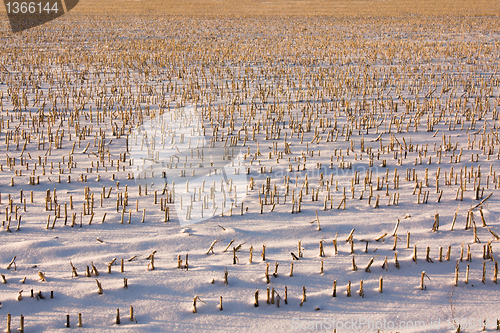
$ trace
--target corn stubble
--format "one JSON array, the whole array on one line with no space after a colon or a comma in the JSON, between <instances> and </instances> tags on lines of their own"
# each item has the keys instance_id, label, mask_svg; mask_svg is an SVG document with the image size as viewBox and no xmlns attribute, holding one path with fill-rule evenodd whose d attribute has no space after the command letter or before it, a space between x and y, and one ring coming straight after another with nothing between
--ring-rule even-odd
<instances>
[{"instance_id":1,"label":"corn stubble","mask_svg":"<svg viewBox=\"0 0 500 333\"><path fill-rule=\"evenodd\" d=\"M396 208L401 201L417 209L425 205L459 201L450 228L442 211L430 217L428 231L434 235L465 230L472 239L467 246L465 284L477 278L471 249L484 242L481 281L486 285L490 268L496 285L498 270L491 243L499 239L484 207L500 185L500 176L491 164L500 158L499 115L498 43L489 43L486 35L477 36L477 30L498 33L500 4L484 1L431 1L422 7L411 1L389 0L371 6L369 1L318 1L306 7L298 2L287 4L287 16L282 16L282 0L273 5L234 1L222 5L214 1L186 2L143 1L140 6L112 1L104 8L89 0L53 24L65 33L46 35L44 25L26 32L0 49L0 152L7 157L0 161L0 175L4 181L0 201L5 213L2 230L14 235L23 233L25 224L43 211L48 217L33 224L50 233L66 228L94 228L101 224L138 225L155 223L170 224L176 189L171 182L161 189L131 184L135 176L128 150L135 129L149 120L169 115L185 106L196 106L204 134L213 142L243 149L252 177L245 191L255 198L227 211L212 210L223 220L235 215L254 214L259 218L277 211L315 217L308 225L319 241L319 271L337 297L337 278L330 273L331 256L344 258L344 271L360 276L359 296L368 299L384 292L382 275L376 289L366 273L408 269L414 265L441 265L458 257L447 243L421 247L421 261L417 261L417 242L410 246L410 233L399 219L390 237L389 230L376 239L357 239L357 233L331 234L327 214L348 211L361 202L369 211ZM261 260L253 260L253 247L249 248L249 262L268 293L268 303L279 306L281 297L273 284L280 279L274 245L262 245ZM378 167L379 175L352 170L347 187L331 175L321 173L309 178L304 172L314 160L317 169L353 170L353 164L361 162ZM205 245L207 263L230 248L235 238L222 250L222 236ZM306 284L295 288L291 298L285 285L284 307L291 301L306 307ZM169 264L154 251L141 274L153 274ZM307 255L298 239L297 255L287 249L297 263L295 277L305 273L300 266ZM235 270L247 263L235 254L246 251L243 242L232 250L232 265ZM394 260L394 267L386 259L375 265L378 255L367 254L385 246ZM462 243L459 260L450 273L450 285L459 286L459 263L464 260ZM438 146L411 140L418 131L438 139ZM420 290L433 289L433 281L420 269ZM205 303L198 295L193 296L192 313L204 312ZM57 189L61 183L82 185L69 196ZM203 297L207 306L215 303L222 312L222 295ZM272 169L284 168L283 182L274 180ZM184 262L178 254L176 268L189 269L187 253ZM39 270L38 279L50 283L54 274L46 267L49 279ZM255 307L259 307L259 291L248 291ZM339 281L341 287L347 284L345 296L351 297L351 281ZM85 277L100 275L92 261L92 274L88 265ZM475 206L460 209L460 203L473 198ZM113 275L114 258L101 280ZM99 280L95 279L100 297L107 297ZM72 278L79 277L76 266L70 261ZM160 144L169 144L170 137L163 132ZM185 202L186 216L191 216L192 205ZM232 289L225 269L223 284ZM14 257L6 269L17 269ZM356 260L363 263L366 272L357 269ZM398 248L398 227L404 236ZM316 294L310 289L309 303L313 303ZM275 261L274 273L269 274L270 261ZM228 297L224 301L227 309L234 300ZM289 278L294 276L294 262L291 262ZM375 250L368 249L369 242L378 244ZM347 237L346 242L337 242L337 236ZM126 272L121 258L119 273ZM389 278L384 290L392 290ZM121 324L118 308L115 323ZM134 22L131 30L125 16ZM426 16L446 12L448 16ZM107 242L102 236L96 246ZM449 247L443 260L443 246ZM478 18L464 15L491 15ZM417 230L411 235L420 241ZM363 254L358 248L365 241Z\"/></svg>"}]
</instances>

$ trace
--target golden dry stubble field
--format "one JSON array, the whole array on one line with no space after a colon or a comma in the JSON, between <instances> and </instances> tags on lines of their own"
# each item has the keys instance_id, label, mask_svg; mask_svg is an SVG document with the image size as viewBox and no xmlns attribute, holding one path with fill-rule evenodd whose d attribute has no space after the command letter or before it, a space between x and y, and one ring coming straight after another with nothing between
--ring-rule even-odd
<instances>
[{"instance_id":1,"label":"golden dry stubble field","mask_svg":"<svg viewBox=\"0 0 500 333\"><path fill-rule=\"evenodd\" d=\"M106 6L102 6L100 1L87 1L83 0L79 4L81 12L94 13L101 13L122 14L128 13L148 15L152 13L162 15L231 16L275 15L284 16L292 15L297 16L390 16L406 14L439 15L499 15L500 5L497 1L478 0L480 1L460 0L456 1L448 0L441 1L437 0L412 1L404 0L376 0L362 1L358 0L308 1L297 0L293 1L279 0L275 1L211 0L166 1L156 0L144 0L107 1Z\"/></svg>"},{"instance_id":2,"label":"golden dry stubble field","mask_svg":"<svg viewBox=\"0 0 500 333\"><path fill-rule=\"evenodd\" d=\"M151 318L140 319L145 329L165 326L165 313L182 320L191 310L191 301L209 277L220 275L229 258L204 253L220 231L217 224L238 226L238 239L248 243L238 255L246 262L251 241L256 248L267 242L269 257L287 263L300 237L312 249L327 238L331 253L333 236L346 237L357 222L356 236L372 239L388 231L400 217L413 215L416 222L401 232L412 232L412 243L436 252L439 246L452 246L455 253L460 248L458 230L429 238L429 217L421 211L439 211L442 223L450 223L461 195L463 200L479 200L500 186L497 177L498 158L500 1L92 1L82 0L71 12L50 23L12 35L5 14L0 24L0 147L1 211L6 213L2 235L2 260L6 262L16 255L20 271L34 287L20 286L11 270L1 268L9 283L3 286L1 300L8 312L21 313L44 329L56 327L68 311L75 313L94 306L99 310L84 316L98 330L123 299L109 290L121 288L117 275L100 275L107 304L92 304L95 282L83 283L83 278L70 278L70 261L81 271L90 263L105 272L108 260L129 257L126 274L142 292L154 281L166 280L145 269L135 257L158 248L157 271L167 274L176 291L161 291L173 304L156 301L157 307L139 293L129 297L139 309L151 309ZM126 138L153 116L196 104L209 138L246 149L245 160L254 162L251 175L255 181L245 204L248 209L231 217L215 215L214 222L192 227L198 236L178 239L178 225L164 223L168 193L143 195L131 178L131 156L126 153ZM229 270L244 283L223 295L246 312L255 287L265 289L263 266L234 264ZM39 288L35 265L48 276L59 300L66 300L78 290L74 303L57 303L45 311L15 300L20 289ZM292 174L292 170L305 171L306 159L331 170L378 164L373 176L362 173L307 177ZM330 289L333 271L326 271L327 282L308 279L323 263L302 260L306 279L287 280L300 298L303 283L311 290ZM400 281L386 286L404 294L422 270L409 259ZM351 270L351 258L344 249L334 269L336 278ZM188 252L193 267L183 276L176 268L176 254ZM455 267L432 279L446 285L432 290L442 300L449 285L447 278ZM270 167L289 167L290 175L257 172L257 165ZM254 238L242 232L265 225L272 231ZM294 205L310 195L308 185L316 190L316 200L304 199L301 216ZM486 221L496 228L495 206L485 211ZM65 251L50 243L40 243L55 232ZM400 307L417 314L417 310L414 297ZM469 163L483 163L482 174L467 168ZM356 255L368 263L368 257L360 251L361 241L356 243ZM481 311L489 306L489 294L476 308ZM317 221L318 228L304 230L304 222ZM463 226L468 209L461 207L459 223ZM72 226L79 220L83 236L77 236ZM218 290L203 300L219 301ZM421 191L431 204L422 209ZM192 278L198 267L204 267L203 276ZM481 240L492 236L483 228ZM394 250L380 249L391 258ZM294 181L296 197L288 189ZM18 224L21 232L8 233ZM134 243L135 236L148 244ZM348 213L335 215L341 207ZM206 322L217 322L216 314ZM31 189L36 199L28 200ZM323 218L323 235L318 221Z\"/></svg>"},{"instance_id":3,"label":"golden dry stubble field","mask_svg":"<svg viewBox=\"0 0 500 333\"><path fill-rule=\"evenodd\" d=\"M399 0L337 0L307 1L297 0L293 1L279 0L274 1L236 0L189 0L185 1L179 0L173 1L151 0L113 0L104 2L93 0L81 0L73 12L80 14L107 14L120 15L124 14L202 16L249 16L260 15L297 16L397 16L407 14L432 15L498 15L500 10L498 1L486 0L473 1L469 0L421 0L417 1ZM5 8L1 7L0 11L5 13Z\"/></svg>"}]
</instances>

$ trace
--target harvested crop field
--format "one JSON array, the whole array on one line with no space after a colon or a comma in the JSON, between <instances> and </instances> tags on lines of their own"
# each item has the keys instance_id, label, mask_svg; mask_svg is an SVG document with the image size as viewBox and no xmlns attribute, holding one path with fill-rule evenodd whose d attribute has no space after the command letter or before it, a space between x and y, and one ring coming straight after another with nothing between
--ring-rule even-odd
<instances>
[{"instance_id":1,"label":"harvested crop field","mask_svg":"<svg viewBox=\"0 0 500 333\"><path fill-rule=\"evenodd\" d=\"M497 331L499 321L497 280L500 226L500 65L500 1L167 1L80 1L70 12L43 25L13 34L3 7L0 35L0 284L0 328L30 332L54 332L82 326L86 331L175 332L337 331L390 332L458 332Z\"/></svg>"}]
</instances>

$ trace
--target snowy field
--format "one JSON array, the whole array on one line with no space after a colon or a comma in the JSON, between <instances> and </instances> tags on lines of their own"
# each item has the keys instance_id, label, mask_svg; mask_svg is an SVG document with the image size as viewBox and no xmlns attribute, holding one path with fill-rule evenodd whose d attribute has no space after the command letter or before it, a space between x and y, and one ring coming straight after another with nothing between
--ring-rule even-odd
<instances>
[{"instance_id":1,"label":"snowy field","mask_svg":"<svg viewBox=\"0 0 500 333\"><path fill-rule=\"evenodd\" d=\"M79 313L84 331L177 332L322 332L446 332L497 331L499 291L497 281L500 226L500 119L500 24L497 16L461 17L407 16L375 18L198 18L129 16L124 20L74 15L19 34L7 33L8 23L2 22L0 66L0 214L3 226L0 230L0 329L6 329L9 313L12 332L18 329L23 315L25 332L56 332L77 329Z\"/></svg>"}]
</instances>

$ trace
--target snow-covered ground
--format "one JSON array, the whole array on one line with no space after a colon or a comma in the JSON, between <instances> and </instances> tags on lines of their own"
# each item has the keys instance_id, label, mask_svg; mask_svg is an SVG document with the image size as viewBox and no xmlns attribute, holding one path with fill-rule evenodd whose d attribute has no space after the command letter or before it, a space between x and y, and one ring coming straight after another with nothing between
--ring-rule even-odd
<instances>
[{"instance_id":1,"label":"snow-covered ground","mask_svg":"<svg viewBox=\"0 0 500 333\"><path fill-rule=\"evenodd\" d=\"M377 19L368 19L363 26L343 26L342 21L325 19L272 19L267 30L261 30L259 19L200 21L200 30L190 31L188 19L159 20L153 28L144 20L124 36L101 37L111 28L103 21L80 21L81 30L68 30L59 37L61 50L50 49L54 38L36 36L76 21L70 19L2 40L0 147L1 162L0 211L4 222L0 234L0 271L7 283L0 283L0 327L7 328L7 314L12 315L12 330L17 329L22 313L26 332L66 331L66 314L76 329L80 312L85 331L180 332L334 331L429 332L476 331L497 329L499 287L494 280L500 230L499 184L500 180L498 45L498 31L492 31L499 18L425 19L410 17L379 25ZM26 61L42 49L38 65L29 65ZM274 304L267 304L267 288L274 297ZM121 323L116 325L116 311L120 309ZM193 299L197 296L197 313L193 313ZM456 262L460 273L455 286ZM24 54L14 53L23 44ZM260 306L254 305L256 289Z\"/></svg>"}]
</instances>

